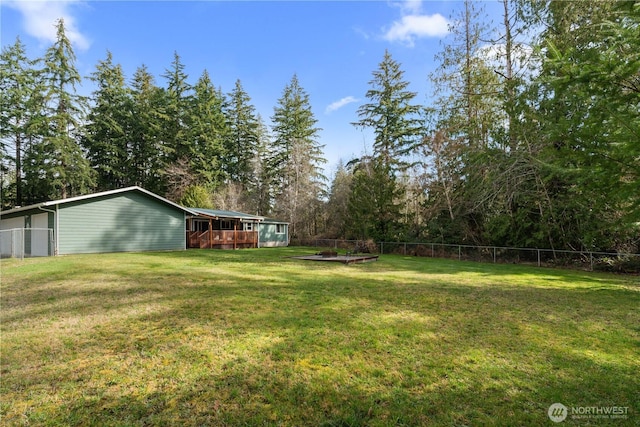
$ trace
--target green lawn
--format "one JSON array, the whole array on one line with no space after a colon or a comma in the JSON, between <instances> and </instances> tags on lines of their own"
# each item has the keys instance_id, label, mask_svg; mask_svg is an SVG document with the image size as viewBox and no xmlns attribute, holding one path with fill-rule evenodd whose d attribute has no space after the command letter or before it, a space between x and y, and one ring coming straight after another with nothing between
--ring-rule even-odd
<instances>
[{"instance_id":1,"label":"green lawn","mask_svg":"<svg viewBox=\"0 0 640 427\"><path fill-rule=\"evenodd\" d=\"M203 250L155 253L93 255L1 261L1 357L0 412L2 425L226 425L355 426L424 425L462 426L491 425L554 425L547 416L548 407L557 401L571 407L627 407L627 420L568 418L562 425L640 425L640 281L638 277L385 255L375 263L348 265L295 260L287 256L313 253L313 248L285 248L230 251Z\"/></svg>"}]
</instances>

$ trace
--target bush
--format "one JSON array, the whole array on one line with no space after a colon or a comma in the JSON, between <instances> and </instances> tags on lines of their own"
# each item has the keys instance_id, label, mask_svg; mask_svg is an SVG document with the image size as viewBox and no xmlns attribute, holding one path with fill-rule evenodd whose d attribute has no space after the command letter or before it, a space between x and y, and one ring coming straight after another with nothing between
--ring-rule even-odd
<instances>
[{"instance_id":1,"label":"bush","mask_svg":"<svg viewBox=\"0 0 640 427\"><path fill-rule=\"evenodd\" d=\"M599 271L633 274L640 274L640 256L625 256L623 257L607 257L598 259L594 264L594 270Z\"/></svg>"},{"instance_id":2,"label":"bush","mask_svg":"<svg viewBox=\"0 0 640 427\"><path fill-rule=\"evenodd\" d=\"M183 206L197 208L208 209L212 209L213 205L209 191L205 188L201 186L193 185L188 187L185 191L183 195L178 202L180 204Z\"/></svg>"}]
</instances>

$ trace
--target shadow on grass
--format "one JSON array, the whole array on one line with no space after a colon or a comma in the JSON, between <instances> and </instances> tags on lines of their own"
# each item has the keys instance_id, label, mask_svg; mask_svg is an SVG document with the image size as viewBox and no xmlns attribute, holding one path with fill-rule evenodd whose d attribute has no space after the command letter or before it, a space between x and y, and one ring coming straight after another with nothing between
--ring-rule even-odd
<instances>
[{"instance_id":1,"label":"shadow on grass","mask_svg":"<svg viewBox=\"0 0 640 427\"><path fill-rule=\"evenodd\" d=\"M325 313L306 323L297 316L285 317L282 309L269 315L247 315L245 325L227 334L220 350L226 355L219 361L212 349L198 345L197 340L186 332L195 325L211 334L218 326L215 313L207 314L209 306L194 307L186 305L169 314L148 315L130 322L148 324L148 331L185 330L185 334L165 343L158 335L141 354L137 345L117 350L143 365L157 359L169 358L168 365L156 364L156 369L134 379L122 376L122 384L111 384L119 392L106 387L96 395L74 399L51 415L63 423L94 421L100 424L261 425L450 425L502 424L537 425L546 423L546 410L551 403L560 402L570 405L629 406L637 412L633 394L638 385L635 375L639 366L629 354L616 363L594 360L589 342L567 343L573 334L540 324L534 333L546 335L534 341L521 326L470 328L455 336L450 333L460 326L437 317L432 326L416 320L404 320L393 325L362 324L362 316L367 313L394 312L393 306L370 305L357 311L351 306ZM498 324L512 320L510 314L501 309L487 319L474 318L480 325L488 320ZM153 382L160 391L143 392L146 382ZM123 325L122 334L130 329Z\"/></svg>"}]
</instances>

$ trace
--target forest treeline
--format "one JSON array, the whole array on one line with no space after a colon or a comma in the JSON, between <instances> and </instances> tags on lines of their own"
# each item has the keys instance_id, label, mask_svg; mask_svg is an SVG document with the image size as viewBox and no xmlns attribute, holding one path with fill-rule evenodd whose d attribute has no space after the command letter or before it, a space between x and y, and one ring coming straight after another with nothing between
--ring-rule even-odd
<instances>
[{"instance_id":1,"label":"forest treeline","mask_svg":"<svg viewBox=\"0 0 640 427\"><path fill-rule=\"evenodd\" d=\"M182 205L244 211L289 220L292 238L321 237L394 241L430 241L560 249L637 251L640 241L640 2L604 0L575 2L555 1L500 0L504 11L497 25L490 24L480 3L465 1L450 21L450 35L435 58L437 69L427 77L435 89L426 105L418 103L400 65L387 50L371 79L354 126L373 131L372 151L340 164L331 180L324 176L324 158L319 129L307 94L295 74L284 88L268 124L257 112L239 79L228 94L215 86L206 70L192 83L177 52L159 82L142 64L129 80L109 52L88 77L96 88L87 99L76 92L82 78L75 67L75 56L61 19L57 25L57 39L41 58L29 58L21 41L3 47L0 66L2 209L137 184Z\"/></svg>"}]
</instances>

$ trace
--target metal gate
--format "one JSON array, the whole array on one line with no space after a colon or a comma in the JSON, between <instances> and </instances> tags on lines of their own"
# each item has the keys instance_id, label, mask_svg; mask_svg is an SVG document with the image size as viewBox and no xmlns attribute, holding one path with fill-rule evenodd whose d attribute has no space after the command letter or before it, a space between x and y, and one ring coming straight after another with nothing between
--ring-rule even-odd
<instances>
[{"instance_id":1,"label":"metal gate","mask_svg":"<svg viewBox=\"0 0 640 427\"><path fill-rule=\"evenodd\" d=\"M0 257L10 257L22 259L25 257L50 256L54 255L54 251L55 246L53 229L43 228L13 228L15 229L0 230Z\"/></svg>"}]
</instances>

